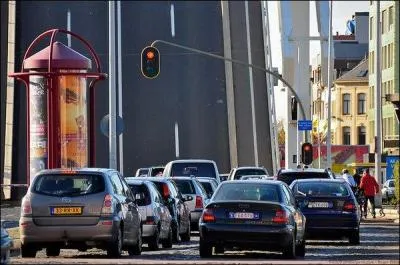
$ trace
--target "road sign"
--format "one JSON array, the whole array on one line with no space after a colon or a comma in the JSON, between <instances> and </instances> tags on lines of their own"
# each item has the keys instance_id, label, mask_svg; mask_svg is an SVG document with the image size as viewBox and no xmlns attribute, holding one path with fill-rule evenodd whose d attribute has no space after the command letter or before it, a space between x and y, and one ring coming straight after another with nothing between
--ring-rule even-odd
<instances>
[{"instance_id":1,"label":"road sign","mask_svg":"<svg viewBox=\"0 0 400 265\"><path fill-rule=\"evenodd\" d=\"M100 129L103 135L104 135L107 137L109 137L109 114L106 114L102 119L100 123ZM116 135L118 136L123 132L124 128L124 124L123 119L119 116L117 116L116 123Z\"/></svg>"},{"instance_id":2,"label":"road sign","mask_svg":"<svg viewBox=\"0 0 400 265\"><path fill-rule=\"evenodd\" d=\"M298 130L301 131L312 130L312 121L310 120L298 120Z\"/></svg>"}]
</instances>

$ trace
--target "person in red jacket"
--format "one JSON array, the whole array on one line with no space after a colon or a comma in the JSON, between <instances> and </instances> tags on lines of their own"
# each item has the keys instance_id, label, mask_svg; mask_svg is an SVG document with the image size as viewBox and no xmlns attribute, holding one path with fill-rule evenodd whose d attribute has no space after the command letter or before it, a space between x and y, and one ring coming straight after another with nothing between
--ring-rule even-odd
<instances>
[{"instance_id":1,"label":"person in red jacket","mask_svg":"<svg viewBox=\"0 0 400 265\"><path fill-rule=\"evenodd\" d=\"M365 197L364 206L364 216L366 219L367 215L367 211L368 201L369 199L372 209L372 215L374 219L376 215L375 212L375 196L379 191L379 186L374 177L369 174L369 170L368 168L364 170L363 175L361 179L360 187L364 192Z\"/></svg>"}]
</instances>

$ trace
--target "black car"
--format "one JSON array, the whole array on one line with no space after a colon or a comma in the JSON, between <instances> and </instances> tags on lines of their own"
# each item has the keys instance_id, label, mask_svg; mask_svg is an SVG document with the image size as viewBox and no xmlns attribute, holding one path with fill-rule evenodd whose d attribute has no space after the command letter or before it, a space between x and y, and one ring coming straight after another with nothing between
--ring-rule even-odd
<instances>
[{"instance_id":1,"label":"black car","mask_svg":"<svg viewBox=\"0 0 400 265\"><path fill-rule=\"evenodd\" d=\"M155 184L157 189L161 195L164 201L164 203L168 208L172 217L172 227L173 239L174 243L179 242L179 236L182 241L190 241L190 235L191 231L190 222L190 211L186 201L190 201L194 198L190 196L185 197L180 193L176 185L170 178L160 177L155 178L153 177L138 177L137 180L146 180L150 181Z\"/></svg>"},{"instance_id":2,"label":"black car","mask_svg":"<svg viewBox=\"0 0 400 265\"><path fill-rule=\"evenodd\" d=\"M216 253L223 253L226 248L238 247L242 249L259 250L269 250L282 251L285 257L292 258L305 255L305 245L304 236L305 218L301 211L296 207L295 200L288 186L284 182L269 180L246 181L236 180L221 183L208 204L204 210L199 222L200 240L200 246L199 248L201 257L211 257L214 248Z\"/></svg>"},{"instance_id":3,"label":"black car","mask_svg":"<svg viewBox=\"0 0 400 265\"><path fill-rule=\"evenodd\" d=\"M360 227L361 214L355 197L350 187L344 180L340 179L328 180L330 179L305 179L303 180L295 180L290 186L298 204L303 213L306 217L307 221L306 228L306 238L312 238L325 239L343 237L347 237L352 244L360 244L359 225Z\"/></svg>"},{"instance_id":4,"label":"black car","mask_svg":"<svg viewBox=\"0 0 400 265\"><path fill-rule=\"evenodd\" d=\"M289 185L295 180L298 179L323 178L321 179L334 179L333 175L326 169L305 168L301 169L280 169L277 175L276 180L282 181Z\"/></svg>"}]
</instances>

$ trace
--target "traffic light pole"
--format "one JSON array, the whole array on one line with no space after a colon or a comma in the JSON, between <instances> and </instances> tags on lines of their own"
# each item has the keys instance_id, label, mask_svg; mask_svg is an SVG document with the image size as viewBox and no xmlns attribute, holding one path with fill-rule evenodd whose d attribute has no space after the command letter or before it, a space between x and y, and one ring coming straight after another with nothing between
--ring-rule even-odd
<instances>
[{"instance_id":1,"label":"traffic light pole","mask_svg":"<svg viewBox=\"0 0 400 265\"><path fill-rule=\"evenodd\" d=\"M155 47L156 43L161 43L186 50L209 56L215 58L250 67L254 69L260 70L265 72L273 76L278 79L288 87L288 88L294 96L299 104L301 113L303 120L306 120L306 117L302 102L301 102L299 97L295 91L289 83L278 74L264 68L238 60L218 55L189 47L174 43L162 40L156 40L152 42L150 46ZM305 142L308 142L308 131L305 131Z\"/></svg>"}]
</instances>

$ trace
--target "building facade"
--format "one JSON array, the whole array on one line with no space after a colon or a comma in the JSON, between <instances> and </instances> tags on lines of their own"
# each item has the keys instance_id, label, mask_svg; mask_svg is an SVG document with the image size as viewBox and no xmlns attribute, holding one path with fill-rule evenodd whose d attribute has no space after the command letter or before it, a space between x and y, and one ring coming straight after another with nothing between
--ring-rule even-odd
<instances>
[{"instance_id":1,"label":"building facade","mask_svg":"<svg viewBox=\"0 0 400 265\"><path fill-rule=\"evenodd\" d=\"M382 141L381 145L383 154L394 155L399 154L399 121L395 111L396 95L397 97L397 110L399 99L399 49L399 1L379 1L380 5L381 57L381 74L382 118ZM373 143L370 150L374 150L375 146L374 142L375 116L375 74L378 69L375 69L376 53L376 1L370 1L369 24L369 92L368 118L369 126L369 142Z\"/></svg>"}]
</instances>

